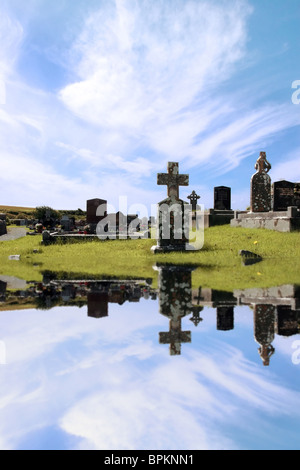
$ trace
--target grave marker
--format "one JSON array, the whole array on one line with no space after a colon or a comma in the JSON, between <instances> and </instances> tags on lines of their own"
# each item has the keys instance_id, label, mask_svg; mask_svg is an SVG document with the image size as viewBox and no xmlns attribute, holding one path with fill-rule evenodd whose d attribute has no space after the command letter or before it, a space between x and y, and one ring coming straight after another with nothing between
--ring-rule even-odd
<instances>
[{"instance_id":1,"label":"grave marker","mask_svg":"<svg viewBox=\"0 0 300 470\"><path fill-rule=\"evenodd\" d=\"M188 240L187 231L189 236L189 214L185 214L184 208L186 203L179 198L179 186L189 186L189 175L183 174L179 174L179 164L175 162L168 162L168 173L164 174L158 174L157 179L157 185L166 185L168 188L168 198L158 203L158 245L151 248L155 253L160 252L183 251L187 249Z\"/></svg>"},{"instance_id":2,"label":"grave marker","mask_svg":"<svg viewBox=\"0 0 300 470\"><path fill-rule=\"evenodd\" d=\"M271 211L271 179L268 173L271 168L271 164L267 161L265 152L261 152L259 157L254 168L258 171L251 177L251 212L267 212Z\"/></svg>"},{"instance_id":3,"label":"grave marker","mask_svg":"<svg viewBox=\"0 0 300 470\"><path fill-rule=\"evenodd\" d=\"M103 220L107 215L107 201L105 200L100 199L96 198L97 199L92 199L87 201L87 224L97 224ZM97 215L97 211L100 206L102 206L102 214L104 215Z\"/></svg>"},{"instance_id":4,"label":"grave marker","mask_svg":"<svg viewBox=\"0 0 300 470\"><path fill-rule=\"evenodd\" d=\"M214 209L217 210L231 210L231 188L229 187L224 186L214 187Z\"/></svg>"},{"instance_id":5,"label":"grave marker","mask_svg":"<svg viewBox=\"0 0 300 470\"><path fill-rule=\"evenodd\" d=\"M297 184L284 180L273 183L273 211L287 211L288 207L297 206L300 208L300 198L297 197Z\"/></svg>"}]
</instances>

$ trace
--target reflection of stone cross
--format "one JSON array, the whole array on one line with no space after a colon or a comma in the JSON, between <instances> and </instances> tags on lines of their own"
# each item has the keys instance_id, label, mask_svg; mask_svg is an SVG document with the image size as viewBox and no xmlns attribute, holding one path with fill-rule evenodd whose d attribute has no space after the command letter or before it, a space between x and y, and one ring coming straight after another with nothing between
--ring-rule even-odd
<instances>
[{"instance_id":1,"label":"reflection of stone cross","mask_svg":"<svg viewBox=\"0 0 300 470\"><path fill-rule=\"evenodd\" d=\"M194 300L196 300L198 305L200 305L201 301L205 300L204 299L203 295L202 297L201 294L202 289L203 288L199 287L198 292L198 297L194 297Z\"/></svg>"},{"instance_id":2,"label":"reflection of stone cross","mask_svg":"<svg viewBox=\"0 0 300 470\"><path fill-rule=\"evenodd\" d=\"M160 344L170 344L170 355L181 355L181 343L191 343L191 331L181 331L181 319L178 321L173 321L171 318L170 323L170 331L168 332L159 333Z\"/></svg>"},{"instance_id":3,"label":"reflection of stone cross","mask_svg":"<svg viewBox=\"0 0 300 470\"><path fill-rule=\"evenodd\" d=\"M157 176L157 185L168 185L168 197L174 196L179 200L179 186L189 186L189 175L179 175L179 164L174 162L168 162L168 173L159 173Z\"/></svg>"},{"instance_id":4,"label":"reflection of stone cross","mask_svg":"<svg viewBox=\"0 0 300 470\"><path fill-rule=\"evenodd\" d=\"M190 319L190 321L192 321L196 327L197 327L199 323L203 321L203 318L200 317L200 313L203 311L204 307L200 306L195 306L193 305L192 309L193 315Z\"/></svg>"},{"instance_id":5,"label":"reflection of stone cross","mask_svg":"<svg viewBox=\"0 0 300 470\"><path fill-rule=\"evenodd\" d=\"M194 191L193 191L190 196L187 197L190 201L192 205L192 211L196 211L197 209L197 202L201 197L197 195L198 194Z\"/></svg>"}]
</instances>

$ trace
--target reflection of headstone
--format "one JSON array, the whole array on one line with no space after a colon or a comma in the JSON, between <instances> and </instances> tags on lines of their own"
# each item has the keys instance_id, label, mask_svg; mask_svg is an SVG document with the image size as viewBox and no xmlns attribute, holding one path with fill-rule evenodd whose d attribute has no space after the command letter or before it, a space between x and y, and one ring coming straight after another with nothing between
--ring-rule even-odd
<instances>
[{"instance_id":1,"label":"reflection of headstone","mask_svg":"<svg viewBox=\"0 0 300 470\"><path fill-rule=\"evenodd\" d=\"M229 331L234 329L234 307L230 306L232 307L217 307L217 330L222 331Z\"/></svg>"},{"instance_id":2,"label":"reflection of headstone","mask_svg":"<svg viewBox=\"0 0 300 470\"><path fill-rule=\"evenodd\" d=\"M267 212L271 211L271 179L268 173L270 171L271 167L270 163L267 161L265 152L261 152L259 158L256 163L255 168L258 171L252 176L251 183L251 212Z\"/></svg>"},{"instance_id":3,"label":"reflection of headstone","mask_svg":"<svg viewBox=\"0 0 300 470\"><path fill-rule=\"evenodd\" d=\"M184 208L185 204L179 197L179 186L189 186L189 175L179 175L179 164L174 162L168 162L168 173L164 174L158 174L157 181L157 185L167 185L168 189L168 198L159 203L158 208L158 246L152 248L154 252L185 251L188 241L188 237L185 232L189 232L189 227L188 214L185 214Z\"/></svg>"},{"instance_id":4,"label":"reflection of headstone","mask_svg":"<svg viewBox=\"0 0 300 470\"><path fill-rule=\"evenodd\" d=\"M92 199L87 201L87 224L97 224L107 216L107 201L105 200L100 199L96 198L97 199ZM97 211L99 207L99 211L103 211L101 215L97 215Z\"/></svg>"},{"instance_id":5,"label":"reflection of headstone","mask_svg":"<svg viewBox=\"0 0 300 470\"><path fill-rule=\"evenodd\" d=\"M159 266L159 297L160 313L168 317L170 321L169 328L169 332L159 334L159 340L160 344L170 344L170 355L181 355L181 343L191 343L191 331L182 331L182 327L181 322L183 317L191 313L193 308L192 301L191 274L195 267L187 266L167 266Z\"/></svg>"},{"instance_id":6,"label":"reflection of headstone","mask_svg":"<svg viewBox=\"0 0 300 470\"><path fill-rule=\"evenodd\" d=\"M278 306L277 309L278 314L277 317L277 331L278 335L287 337L295 335L299 333L299 315L297 311L293 311L290 306Z\"/></svg>"},{"instance_id":7,"label":"reflection of headstone","mask_svg":"<svg viewBox=\"0 0 300 470\"><path fill-rule=\"evenodd\" d=\"M88 294L88 316L94 318L100 318L107 317L108 315L108 293L104 292L105 293L99 292L92 292Z\"/></svg>"},{"instance_id":8,"label":"reflection of headstone","mask_svg":"<svg viewBox=\"0 0 300 470\"><path fill-rule=\"evenodd\" d=\"M68 285L63 285L62 290L61 296L63 301L66 302L71 301L69 300L74 299L75 295L75 289L73 285L67 284Z\"/></svg>"},{"instance_id":9,"label":"reflection of headstone","mask_svg":"<svg viewBox=\"0 0 300 470\"><path fill-rule=\"evenodd\" d=\"M219 187L215 187L214 190L214 209L217 210L231 210L231 187L221 186Z\"/></svg>"},{"instance_id":10,"label":"reflection of headstone","mask_svg":"<svg viewBox=\"0 0 300 470\"><path fill-rule=\"evenodd\" d=\"M288 181L282 180L284 181L275 182L273 185L273 211L286 211L289 207L297 205L296 195L295 194L295 190L296 184Z\"/></svg>"},{"instance_id":11,"label":"reflection of headstone","mask_svg":"<svg viewBox=\"0 0 300 470\"><path fill-rule=\"evenodd\" d=\"M0 301L4 302L6 299L6 293L7 283L2 281L0 281Z\"/></svg>"},{"instance_id":12,"label":"reflection of headstone","mask_svg":"<svg viewBox=\"0 0 300 470\"><path fill-rule=\"evenodd\" d=\"M264 366L269 366L270 362L270 357L274 354L275 350L271 343L274 341L275 335L275 306L270 304L254 304L254 330L255 340L260 344L259 353L262 360Z\"/></svg>"}]
</instances>

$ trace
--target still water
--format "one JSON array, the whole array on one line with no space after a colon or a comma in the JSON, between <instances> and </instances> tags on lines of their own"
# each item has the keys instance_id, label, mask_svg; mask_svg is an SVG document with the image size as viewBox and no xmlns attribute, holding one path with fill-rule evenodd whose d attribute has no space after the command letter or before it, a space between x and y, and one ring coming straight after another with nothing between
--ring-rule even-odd
<instances>
[{"instance_id":1,"label":"still water","mask_svg":"<svg viewBox=\"0 0 300 470\"><path fill-rule=\"evenodd\" d=\"M300 292L296 286L281 286L276 288L223 293L209 289L191 288L192 268L159 267L159 287L155 289L145 281L105 280L96 282L47 279L43 284L33 284L17 291L9 290L9 283L0 281L0 382L0 449L194 450L199 449L299 449L300 397L300 338L299 334Z\"/></svg>"}]
</instances>

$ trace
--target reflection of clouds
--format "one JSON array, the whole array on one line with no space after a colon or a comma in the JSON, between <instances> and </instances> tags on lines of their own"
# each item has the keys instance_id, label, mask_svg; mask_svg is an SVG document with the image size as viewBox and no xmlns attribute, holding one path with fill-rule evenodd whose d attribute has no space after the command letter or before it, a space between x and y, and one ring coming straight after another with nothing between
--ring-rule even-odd
<instances>
[{"instance_id":1,"label":"reflection of clouds","mask_svg":"<svg viewBox=\"0 0 300 470\"><path fill-rule=\"evenodd\" d=\"M295 412L299 398L299 394L276 384L275 377L266 377L259 368L246 360L241 353L233 348L222 348L208 357L192 350L187 358L180 357L176 362L165 358L164 363L156 365L141 382L141 372L129 374L125 382L113 389L103 390L83 399L67 412L61 422L63 429L69 433L82 438L81 448L114 449L190 449L237 448L236 444L222 433L230 419L231 426L245 432L249 427L258 425L257 434L259 434L259 425L264 422L262 413L278 416ZM103 377L107 373L104 368Z\"/></svg>"},{"instance_id":2,"label":"reflection of clouds","mask_svg":"<svg viewBox=\"0 0 300 470\"><path fill-rule=\"evenodd\" d=\"M59 427L69 436L76 436L79 448L106 449L188 449L233 448L240 447L241 437L236 433L258 431L262 423L267 431L273 425L267 420L273 416L277 419L284 415L297 413L299 394L278 383L278 377L247 360L239 350L218 340L208 347L204 340L202 349L185 348L183 356L174 359L169 357L166 349L158 344L158 333L166 323L166 318L154 312L158 311L157 303L146 301L136 304L110 307L110 318L97 321L86 318L86 311L74 308L56 309L46 312L38 311L0 313L2 332L8 346L8 365L0 369L1 386L0 395L0 428L1 448L19 448L29 434L52 427Z\"/></svg>"}]
</instances>

